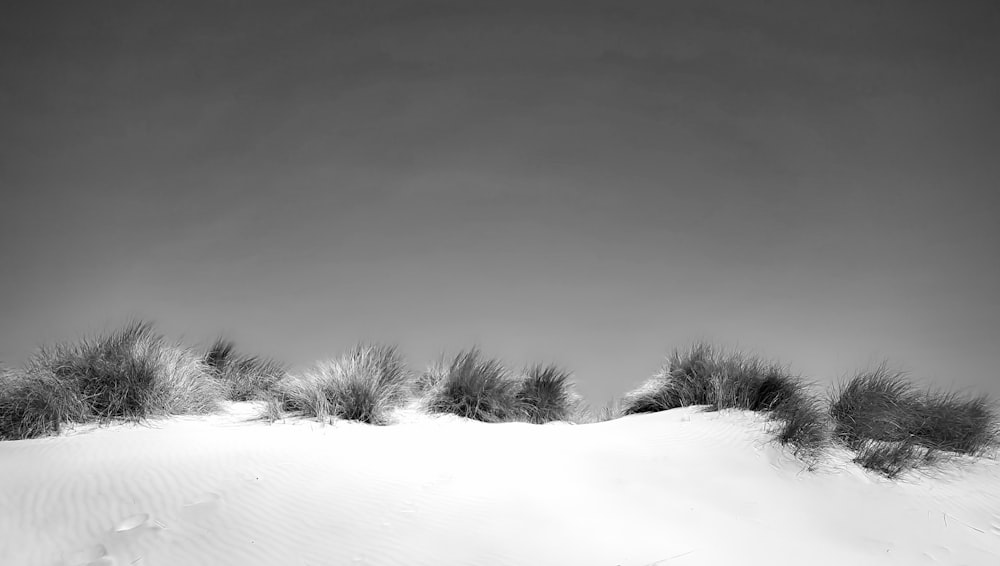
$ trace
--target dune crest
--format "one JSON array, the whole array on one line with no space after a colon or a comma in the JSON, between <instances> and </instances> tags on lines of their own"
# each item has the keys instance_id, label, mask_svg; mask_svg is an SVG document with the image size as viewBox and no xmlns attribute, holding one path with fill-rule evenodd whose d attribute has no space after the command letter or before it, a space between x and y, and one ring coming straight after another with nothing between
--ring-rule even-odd
<instances>
[{"instance_id":1,"label":"dune crest","mask_svg":"<svg viewBox=\"0 0 1000 566\"><path fill-rule=\"evenodd\" d=\"M117 425L49 438L0 443L0 564L32 566L117 564L170 565L358 564L379 565L576 565L615 566L739 564L892 564L901 565L993 564L1000 554L1000 464L987 459L927 476L913 474L896 483L863 471L836 452L813 473L767 437L765 420L756 414L734 411L706 413L692 407L579 426L478 423L450 417L407 418L395 426L377 427L341 422L325 426L312 421L265 422L248 420L247 404L236 404L228 420L219 416L175 418L142 425Z\"/></svg>"}]
</instances>

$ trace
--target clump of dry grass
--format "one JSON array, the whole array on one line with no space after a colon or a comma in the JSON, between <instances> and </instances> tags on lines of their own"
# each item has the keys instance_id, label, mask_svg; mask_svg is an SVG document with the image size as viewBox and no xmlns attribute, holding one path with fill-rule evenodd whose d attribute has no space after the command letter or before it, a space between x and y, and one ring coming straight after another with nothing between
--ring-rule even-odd
<instances>
[{"instance_id":1,"label":"clump of dry grass","mask_svg":"<svg viewBox=\"0 0 1000 566\"><path fill-rule=\"evenodd\" d=\"M859 372L844 385L835 390L830 406L830 413L833 419L835 437L848 445L867 440L894 442L909 440L917 424L922 407L921 396L906 379L902 372L890 370L884 363L873 369Z\"/></svg>"},{"instance_id":2,"label":"clump of dry grass","mask_svg":"<svg viewBox=\"0 0 1000 566\"><path fill-rule=\"evenodd\" d=\"M63 344L41 350L29 363L34 373L49 372L57 379L78 391L93 417L103 420L120 418L134 420L161 415L210 412L216 409L224 389L212 376L206 365L192 350L166 341L164 337L154 332L149 322L131 322L122 328L93 338L86 338L75 344Z\"/></svg>"},{"instance_id":3,"label":"clump of dry grass","mask_svg":"<svg viewBox=\"0 0 1000 566\"><path fill-rule=\"evenodd\" d=\"M935 450L975 456L980 456L996 446L998 438L998 418L992 401L985 395L966 397L954 392L929 392L924 399L921 416L914 432L922 445Z\"/></svg>"},{"instance_id":4,"label":"clump of dry grass","mask_svg":"<svg viewBox=\"0 0 1000 566\"><path fill-rule=\"evenodd\" d=\"M779 424L772 432L780 444L791 446L801 457L817 458L830 441L829 424L824 408L820 400L805 390L804 386L800 385L798 389L790 392L778 402L770 406L769 413L772 420Z\"/></svg>"},{"instance_id":5,"label":"clump of dry grass","mask_svg":"<svg viewBox=\"0 0 1000 566\"><path fill-rule=\"evenodd\" d=\"M204 361L219 380L228 385L227 399L233 401L265 400L276 383L286 375L286 367L275 361L261 356L241 354L236 351L234 344L230 341L218 338L204 355Z\"/></svg>"},{"instance_id":6,"label":"clump of dry grass","mask_svg":"<svg viewBox=\"0 0 1000 566\"><path fill-rule=\"evenodd\" d=\"M758 357L736 352L724 352L707 343L697 343L686 351L674 350L662 368L639 389L628 394L623 401L623 414L654 412L692 405L706 405L714 410L730 408L763 411L769 410L802 390L803 386L779 364L765 361Z\"/></svg>"},{"instance_id":7,"label":"clump of dry grass","mask_svg":"<svg viewBox=\"0 0 1000 566\"><path fill-rule=\"evenodd\" d=\"M620 411L624 415L661 411L692 405L706 405L710 410L729 409L740 409L766 413L779 425L774 431L774 436L780 443L790 445L799 450L812 453L820 451L827 441L827 427L825 415L818 402L808 391L806 384L779 364L763 360L758 357L737 352L725 352L701 341L685 351L674 350L662 368L638 389L625 395Z\"/></svg>"},{"instance_id":8,"label":"clump of dry grass","mask_svg":"<svg viewBox=\"0 0 1000 566\"><path fill-rule=\"evenodd\" d=\"M485 357L477 347L458 353L447 365L427 394L426 407L429 412L456 414L463 417L486 422L520 421L526 418L517 398L518 384L503 363L496 359Z\"/></svg>"},{"instance_id":9,"label":"clump of dry grass","mask_svg":"<svg viewBox=\"0 0 1000 566\"><path fill-rule=\"evenodd\" d=\"M623 415L656 412L692 405L715 405L715 395L712 377L716 364L714 350L710 344L698 343L686 352L673 351L667 361L656 374L637 389L626 394L622 401L621 411Z\"/></svg>"},{"instance_id":10,"label":"clump of dry grass","mask_svg":"<svg viewBox=\"0 0 1000 566\"><path fill-rule=\"evenodd\" d=\"M518 382L514 397L520 411L528 422L539 424L555 421L570 421L577 417L581 407L581 400L573 390L570 372L555 365L536 364L526 368Z\"/></svg>"},{"instance_id":11,"label":"clump of dry grass","mask_svg":"<svg viewBox=\"0 0 1000 566\"><path fill-rule=\"evenodd\" d=\"M65 423L81 422L87 419L89 411L81 396L72 384L59 380L49 372L43 371L19 370L4 368L0 373L0 440L16 440L34 438L59 433Z\"/></svg>"},{"instance_id":12,"label":"clump of dry grass","mask_svg":"<svg viewBox=\"0 0 1000 566\"><path fill-rule=\"evenodd\" d=\"M119 329L75 342L42 348L32 356L21 370L5 372L0 383L0 434L7 438L27 438L58 432L63 425L72 422L107 421L116 419L139 420L154 416L209 412L216 409L225 389L213 376L201 359L190 349L171 343L153 331L150 322L132 322Z\"/></svg>"},{"instance_id":13,"label":"clump of dry grass","mask_svg":"<svg viewBox=\"0 0 1000 566\"><path fill-rule=\"evenodd\" d=\"M941 460L930 456L943 452L979 456L996 445L998 436L997 417L987 396L966 397L950 392L919 392L906 378L902 372L893 370L883 363L872 369L860 371L833 392L829 409L834 425L834 438L857 452L855 462L890 478L908 470L927 467Z\"/></svg>"},{"instance_id":14,"label":"clump of dry grass","mask_svg":"<svg viewBox=\"0 0 1000 566\"><path fill-rule=\"evenodd\" d=\"M876 472L888 478L893 479L911 469L933 465L936 461L935 452L911 440L897 441L882 441L869 439L859 441L853 446L857 453L853 461L865 468Z\"/></svg>"},{"instance_id":15,"label":"clump of dry grass","mask_svg":"<svg viewBox=\"0 0 1000 566\"><path fill-rule=\"evenodd\" d=\"M406 400L410 384L410 373L401 354L396 347L377 344L362 344L353 348L337 359L317 363L303 373L289 375L277 382L274 388L274 399L281 410L298 412L304 415L323 419L329 417L358 421L371 424L388 424L390 411L400 406Z\"/></svg>"},{"instance_id":16,"label":"clump of dry grass","mask_svg":"<svg viewBox=\"0 0 1000 566\"><path fill-rule=\"evenodd\" d=\"M426 395L431 391L447 376L449 364L442 356L442 358L428 365L426 369L415 377L413 384L413 391L415 395L420 396Z\"/></svg>"},{"instance_id":17,"label":"clump of dry grass","mask_svg":"<svg viewBox=\"0 0 1000 566\"><path fill-rule=\"evenodd\" d=\"M612 399L599 409L596 414L593 414L589 422L605 422L616 419L623 416L623 409L621 403L621 399Z\"/></svg>"}]
</instances>

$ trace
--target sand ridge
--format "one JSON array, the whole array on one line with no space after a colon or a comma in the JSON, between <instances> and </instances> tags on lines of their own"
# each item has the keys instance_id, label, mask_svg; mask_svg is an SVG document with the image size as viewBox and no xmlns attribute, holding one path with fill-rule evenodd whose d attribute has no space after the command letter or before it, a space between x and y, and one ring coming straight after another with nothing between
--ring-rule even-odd
<instances>
[{"instance_id":1,"label":"sand ridge","mask_svg":"<svg viewBox=\"0 0 1000 566\"><path fill-rule=\"evenodd\" d=\"M839 454L815 473L768 439L761 416L742 412L705 413L694 407L585 425L485 424L452 417L408 419L389 427L293 420L271 424L254 419L247 404L236 404L228 417L192 417L84 430L54 438L0 443L0 564L33 566L233 564L388 565L589 565L802 564L991 565L1000 558L1000 465L988 459L931 477L914 475L895 483L861 471Z\"/></svg>"}]
</instances>

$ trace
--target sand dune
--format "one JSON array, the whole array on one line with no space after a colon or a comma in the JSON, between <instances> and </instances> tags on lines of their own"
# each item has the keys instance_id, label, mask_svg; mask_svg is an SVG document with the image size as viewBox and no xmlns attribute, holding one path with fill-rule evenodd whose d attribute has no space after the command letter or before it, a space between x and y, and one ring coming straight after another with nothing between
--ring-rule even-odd
<instances>
[{"instance_id":1,"label":"sand dune","mask_svg":"<svg viewBox=\"0 0 1000 566\"><path fill-rule=\"evenodd\" d=\"M741 412L703 413L693 407L588 425L483 424L450 417L412 417L390 427L292 421L269 424L247 418L254 407L239 403L228 416L176 418L140 426L125 425L76 431L59 437L0 443L0 564L7 565L432 565L615 565L802 564L989 565L1000 564L1000 465L991 459L949 469L933 477L914 475L892 482L861 471L843 454L835 454L816 471L809 472L785 450L768 442L761 417Z\"/></svg>"}]
</instances>

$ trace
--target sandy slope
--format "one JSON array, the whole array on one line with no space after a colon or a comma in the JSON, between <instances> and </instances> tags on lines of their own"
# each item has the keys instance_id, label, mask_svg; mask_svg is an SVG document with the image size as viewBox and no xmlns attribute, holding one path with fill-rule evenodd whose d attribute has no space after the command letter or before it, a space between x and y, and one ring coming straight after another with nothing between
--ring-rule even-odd
<instances>
[{"instance_id":1,"label":"sandy slope","mask_svg":"<svg viewBox=\"0 0 1000 566\"><path fill-rule=\"evenodd\" d=\"M0 443L0 562L3 566L103 564L234 565L650 565L969 564L1000 565L1000 464L988 460L933 478L918 476L894 483L864 473L837 455L819 472L808 472L780 448L767 443L759 417L741 413L704 413L688 408L591 425L482 424L455 418L410 418L406 423L383 428L346 423L325 426L304 421L269 424L237 418L177 418L147 426L120 426L82 431L56 438ZM236 417L250 409L237 405Z\"/></svg>"}]
</instances>

